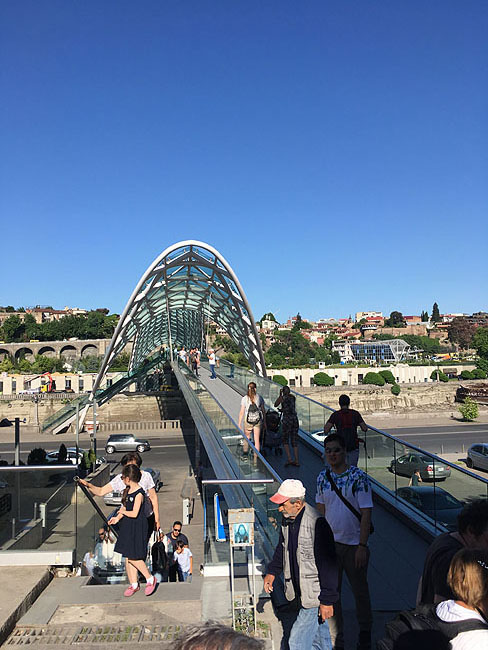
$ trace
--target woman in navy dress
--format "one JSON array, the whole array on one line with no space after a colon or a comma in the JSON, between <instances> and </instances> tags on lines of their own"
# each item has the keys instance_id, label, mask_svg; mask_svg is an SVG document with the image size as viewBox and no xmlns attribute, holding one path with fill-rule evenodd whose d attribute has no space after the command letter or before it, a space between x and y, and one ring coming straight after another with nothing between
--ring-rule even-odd
<instances>
[{"instance_id":1,"label":"woman in navy dress","mask_svg":"<svg viewBox=\"0 0 488 650\"><path fill-rule=\"evenodd\" d=\"M129 597L140 589L138 581L138 571L146 578L145 594L149 597L154 591L157 584L155 578L150 573L145 563L147 552L147 518L144 511L145 492L140 486L141 472L137 465L129 464L122 469L122 480L126 486L122 498L122 505L116 515L109 520L110 526L119 522L119 535L114 550L126 557L126 570L130 586L124 591L124 596Z\"/></svg>"}]
</instances>

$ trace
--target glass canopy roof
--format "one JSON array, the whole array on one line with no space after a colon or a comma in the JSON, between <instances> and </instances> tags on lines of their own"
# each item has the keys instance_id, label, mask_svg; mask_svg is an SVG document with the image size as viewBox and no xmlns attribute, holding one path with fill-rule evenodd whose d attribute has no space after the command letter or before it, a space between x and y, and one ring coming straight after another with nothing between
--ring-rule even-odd
<instances>
[{"instance_id":1,"label":"glass canopy roof","mask_svg":"<svg viewBox=\"0 0 488 650\"><path fill-rule=\"evenodd\" d=\"M211 320L223 328L247 358L252 369L261 376L265 376L265 367L262 349L251 310L241 286L231 267L216 249L202 242L187 239L166 249L149 267L141 278L126 306L112 338L94 387L96 391L109 367L128 343L132 343L131 370L140 365L150 353L162 346L204 347L204 334L205 321Z\"/></svg>"}]
</instances>

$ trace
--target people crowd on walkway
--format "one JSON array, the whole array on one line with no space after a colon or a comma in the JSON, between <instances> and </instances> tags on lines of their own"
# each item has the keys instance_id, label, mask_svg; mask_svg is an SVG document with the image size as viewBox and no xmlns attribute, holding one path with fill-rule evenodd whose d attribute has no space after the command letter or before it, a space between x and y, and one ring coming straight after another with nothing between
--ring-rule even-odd
<instances>
[{"instance_id":1,"label":"people crowd on walkway","mask_svg":"<svg viewBox=\"0 0 488 650\"><path fill-rule=\"evenodd\" d=\"M373 504L372 486L367 474L358 467L359 447L358 427L365 432L368 428L359 412L351 409L348 395L339 397L340 409L331 415L324 428L324 469L316 476L315 507L306 502L306 486L297 478L285 479L269 501L277 505L283 520L276 519L279 538L264 578L264 591L274 599L285 600L291 619L281 642L281 650L345 650L344 621L341 598L343 574L347 577L354 598L358 632L355 650L371 650L373 616L368 580ZM386 625L386 637L378 642L379 650L419 650L423 648L459 650L480 650L488 648L488 501L479 499L466 504L458 517L458 530L437 536L428 549L417 595L417 608ZM140 468L143 459L136 451L121 458L122 472L100 488L85 480L79 480L93 495L104 496L111 491L123 493L122 504L108 521L109 525L117 527L117 540L103 527L99 529L95 550L84 557L85 569L91 574L97 555L110 554L124 556L129 585L123 594L128 598L140 590L139 574L146 580L145 593L149 597L161 582L192 582L193 556L181 521L176 520L165 535L161 530L157 495L151 475ZM250 382L241 401L238 424L245 434L243 454L248 455L250 440L259 453L266 416L264 401L254 382ZM185 650L209 648L259 648L260 642L230 635L229 629L208 625L197 628L176 642L175 648ZM298 467L298 421L295 399L288 387L284 387L274 405L282 409L282 432L287 461L284 465ZM194 347L188 352L183 348L179 354L197 375L200 362L199 351ZM216 353L209 349L210 374L215 375ZM147 567L148 544L152 549L152 572Z\"/></svg>"}]
</instances>

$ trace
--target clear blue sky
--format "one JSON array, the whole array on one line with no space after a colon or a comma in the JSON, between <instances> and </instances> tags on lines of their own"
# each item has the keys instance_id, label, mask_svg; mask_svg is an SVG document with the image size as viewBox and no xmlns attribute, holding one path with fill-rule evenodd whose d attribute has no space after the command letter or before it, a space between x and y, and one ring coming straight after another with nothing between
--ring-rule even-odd
<instances>
[{"instance_id":1,"label":"clear blue sky","mask_svg":"<svg viewBox=\"0 0 488 650\"><path fill-rule=\"evenodd\" d=\"M236 270L257 317L274 308L280 321L300 310L303 317L344 316L366 308L414 314L438 301L441 312L487 310L488 176L488 5L485 0L311 0L305 3L294 0L142 0L3 0L0 6L0 207L1 213L0 304L105 307L121 312L141 273L166 246L187 238L201 239L218 248Z\"/></svg>"}]
</instances>

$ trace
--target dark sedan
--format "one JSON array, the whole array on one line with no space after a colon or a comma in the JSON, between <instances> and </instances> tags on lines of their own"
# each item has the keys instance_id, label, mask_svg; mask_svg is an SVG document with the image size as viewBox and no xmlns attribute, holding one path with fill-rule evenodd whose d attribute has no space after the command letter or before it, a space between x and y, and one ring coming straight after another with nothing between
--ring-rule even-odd
<instances>
[{"instance_id":1,"label":"dark sedan","mask_svg":"<svg viewBox=\"0 0 488 650\"><path fill-rule=\"evenodd\" d=\"M457 530L457 519L458 515L464 507L464 503L456 498L448 492L439 487L427 486L413 486L411 487L402 487L397 490L397 496L406 501L407 503L444 526L450 531Z\"/></svg>"},{"instance_id":2,"label":"dark sedan","mask_svg":"<svg viewBox=\"0 0 488 650\"><path fill-rule=\"evenodd\" d=\"M449 466L435 460L431 457L420 453L411 452L391 461L389 470L397 474L408 477L412 477L414 473L418 470L422 480L434 479L439 480L444 480L451 475L451 470Z\"/></svg>"}]
</instances>

